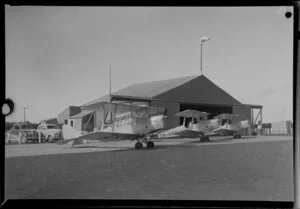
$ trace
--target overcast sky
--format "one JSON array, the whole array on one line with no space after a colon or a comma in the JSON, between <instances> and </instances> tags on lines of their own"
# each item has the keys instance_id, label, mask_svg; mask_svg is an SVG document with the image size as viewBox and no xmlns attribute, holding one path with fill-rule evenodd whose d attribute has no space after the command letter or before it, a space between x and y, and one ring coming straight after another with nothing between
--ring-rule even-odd
<instances>
[{"instance_id":1,"label":"overcast sky","mask_svg":"<svg viewBox=\"0 0 300 209\"><path fill-rule=\"evenodd\" d=\"M112 92L135 83L195 75L200 75L200 36L208 36L212 39L203 46L203 73L212 81L242 103L263 105L263 122L286 120L292 120L293 105L292 100L292 85L293 17L287 20L279 7L167 7L41 7L5 7L6 63L6 97L15 100L16 110L11 116L7 117L7 121L23 121L23 111L20 107L30 107L26 113L28 121L36 122L56 116L69 105L81 105L107 93L109 89L109 64L112 64Z\"/></svg>"}]
</instances>

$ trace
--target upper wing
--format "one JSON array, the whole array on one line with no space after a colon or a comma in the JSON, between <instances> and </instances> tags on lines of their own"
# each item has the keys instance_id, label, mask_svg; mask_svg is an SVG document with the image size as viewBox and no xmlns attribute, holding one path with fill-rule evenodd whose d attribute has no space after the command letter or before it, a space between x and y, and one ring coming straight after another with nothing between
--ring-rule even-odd
<instances>
[{"instance_id":1,"label":"upper wing","mask_svg":"<svg viewBox=\"0 0 300 209\"><path fill-rule=\"evenodd\" d=\"M215 119L231 119L235 117L238 117L239 115L232 114L228 113L225 113L215 116Z\"/></svg>"},{"instance_id":2,"label":"upper wing","mask_svg":"<svg viewBox=\"0 0 300 209\"><path fill-rule=\"evenodd\" d=\"M175 115L175 116L180 117L194 117L192 116L200 117L209 115L210 113L198 111L196 110L186 110L181 112L180 112L176 114Z\"/></svg>"},{"instance_id":3,"label":"upper wing","mask_svg":"<svg viewBox=\"0 0 300 209\"><path fill-rule=\"evenodd\" d=\"M154 115L163 114L165 113L165 108L161 108L148 106L142 106L125 104L117 103L104 102L100 102L95 104L89 105L82 107L82 110L90 110L94 111L98 110L107 112L111 112L116 113L116 116L126 113L126 112L131 113L132 117L139 118L145 117L149 117Z\"/></svg>"}]
</instances>

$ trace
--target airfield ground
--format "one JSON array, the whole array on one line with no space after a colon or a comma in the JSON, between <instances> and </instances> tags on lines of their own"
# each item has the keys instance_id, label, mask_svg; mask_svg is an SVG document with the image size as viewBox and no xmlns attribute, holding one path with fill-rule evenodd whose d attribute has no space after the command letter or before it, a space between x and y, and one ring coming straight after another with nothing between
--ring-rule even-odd
<instances>
[{"instance_id":1,"label":"airfield ground","mask_svg":"<svg viewBox=\"0 0 300 209\"><path fill-rule=\"evenodd\" d=\"M167 140L156 142L156 148L152 150L145 149L141 150L133 150L134 142L126 141L79 145L75 148L70 148L66 145L48 144L5 145L5 199L87 199L121 199L208 200L248 200L293 201L293 148L292 137L282 136L260 136L235 139L215 137L208 143L200 143L198 139L185 139Z\"/></svg>"}]
</instances>

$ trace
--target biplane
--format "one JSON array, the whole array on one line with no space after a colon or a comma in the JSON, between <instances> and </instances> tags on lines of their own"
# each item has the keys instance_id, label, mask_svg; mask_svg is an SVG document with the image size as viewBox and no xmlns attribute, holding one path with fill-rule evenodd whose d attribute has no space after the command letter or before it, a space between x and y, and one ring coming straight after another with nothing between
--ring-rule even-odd
<instances>
[{"instance_id":1,"label":"biplane","mask_svg":"<svg viewBox=\"0 0 300 209\"><path fill-rule=\"evenodd\" d=\"M243 129L248 128L250 125L249 120L247 120L239 121L233 119L239 116L237 115L227 113L223 113L215 117L215 119L218 119L219 123L219 127L215 129L210 133L213 134L217 134L222 136L227 135L233 135L233 138L241 138L241 136L238 132Z\"/></svg>"},{"instance_id":2,"label":"biplane","mask_svg":"<svg viewBox=\"0 0 300 209\"><path fill-rule=\"evenodd\" d=\"M69 125L63 125L62 129L64 140L59 141L58 144L65 144L72 141L72 146L83 143L83 141L94 141L92 140L108 142L106 141L133 140L137 140L135 147L137 149L143 148L143 143L145 143L148 148L154 148L154 142L147 137L149 135L164 128L165 108L152 107L146 106L138 106L119 103L100 102L100 103L93 104L82 108L82 110L86 110L93 111L94 113L98 112L102 113L103 117L100 123L99 130L88 133L76 131L74 128Z\"/></svg>"},{"instance_id":3,"label":"biplane","mask_svg":"<svg viewBox=\"0 0 300 209\"><path fill-rule=\"evenodd\" d=\"M210 113L198 111L196 110L186 110L175 114L175 116L184 118L183 119L183 124L177 127L167 130L163 130L158 133L151 135L151 138L156 138L160 139L167 138L184 138L182 137L193 138L200 137L200 141L202 142L209 141L209 136L217 135L214 133L209 133L214 129L218 128L219 124L219 120L218 119L214 119L208 120L208 116Z\"/></svg>"}]
</instances>

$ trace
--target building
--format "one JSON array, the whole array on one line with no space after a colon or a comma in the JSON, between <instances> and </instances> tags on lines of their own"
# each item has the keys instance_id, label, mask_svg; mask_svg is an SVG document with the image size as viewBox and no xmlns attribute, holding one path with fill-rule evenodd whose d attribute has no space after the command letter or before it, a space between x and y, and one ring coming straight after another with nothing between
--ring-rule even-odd
<instances>
[{"instance_id":1,"label":"building","mask_svg":"<svg viewBox=\"0 0 300 209\"><path fill-rule=\"evenodd\" d=\"M70 118L75 115L81 112L81 107L77 106L69 106L58 115L57 120L60 128L63 124L69 124L70 122Z\"/></svg>"},{"instance_id":2,"label":"building","mask_svg":"<svg viewBox=\"0 0 300 209\"><path fill-rule=\"evenodd\" d=\"M46 119L41 121L40 123L52 124L57 125L58 125L58 121L57 118L49 118L51 119Z\"/></svg>"},{"instance_id":3,"label":"building","mask_svg":"<svg viewBox=\"0 0 300 209\"><path fill-rule=\"evenodd\" d=\"M244 120L248 119L253 124L258 123L256 122L262 123L262 105L255 105L243 104L230 95L211 81L206 76L203 75L199 76L193 76L150 82L135 84L114 92L110 96L106 95L81 106L86 106L97 103L110 101L115 102L144 105L167 108L166 128L173 128L183 123L182 119L174 116L178 112L188 109L210 112L209 119L221 113L230 113L239 115L238 120ZM95 112L94 123L94 130L98 130L100 126L103 113L99 112ZM255 118L253 109L259 109L258 113ZM246 130L244 134L250 134L253 130Z\"/></svg>"},{"instance_id":4,"label":"building","mask_svg":"<svg viewBox=\"0 0 300 209\"><path fill-rule=\"evenodd\" d=\"M94 115L92 111L83 111L79 113L70 117L69 122L70 120L69 124L77 130L80 131L86 131L90 132L94 130L94 123L93 125L94 119Z\"/></svg>"}]
</instances>

